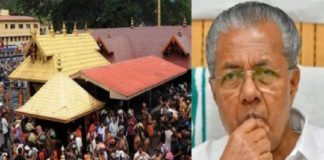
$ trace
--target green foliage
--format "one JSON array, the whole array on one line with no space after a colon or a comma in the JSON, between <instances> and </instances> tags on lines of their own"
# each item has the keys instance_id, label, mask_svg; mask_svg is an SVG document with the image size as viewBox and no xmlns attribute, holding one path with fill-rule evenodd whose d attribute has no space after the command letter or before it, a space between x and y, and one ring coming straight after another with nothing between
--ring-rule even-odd
<instances>
[{"instance_id":1,"label":"green foliage","mask_svg":"<svg viewBox=\"0 0 324 160\"><path fill-rule=\"evenodd\" d=\"M140 19L142 11L142 9L140 5L139 0L106 0L104 4L104 9L101 17L100 18L100 22L101 20L103 26L112 27L123 27L130 26L130 21L133 16L134 22L136 22Z\"/></svg>"},{"instance_id":2,"label":"green foliage","mask_svg":"<svg viewBox=\"0 0 324 160\"><path fill-rule=\"evenodd\" d=\"M77 22L77 28L83 28L86 22L87 22L88 26L93 27L101 27L99 21L97 21L98 18L102 12L103 9L97 4L101 4L105 1L103 0L65 0L60 3L54 9L51 17L53 22L54 28L59 29L61 28L63 20L65 22L69 33L70 32L72 31L74 22Z\"/></svg>"},{"instance_id":3,"label":"green foliage","mask_svg":"<svg viewBox=\"0 0 324 160\"><path fill-rule=\"evenodd\" d=\"M63 1L64 0L4 0L3 4L3 8L10 9L10 13L13 15L24 15L35 16L44 21L49 19L52 17L50 17L53 10L57 5Z\"/></svg>"},{"instance_id":4,"label":"green foliage","mask_svg":"<svg viewBox=\"0 0 324 160\"><path fill-rule=\"evenodd\" d=\"M182 25L183 21L183 18L186 18L188 24L192 23L191 22L191 1L189 0L161 0L161 7L162 13L161 17L162 25Z\"/></svg>"},{"instance_id":5,"label":"green foliage","mask_svg":"<svg viewBox=\"0 0 324 160\"><path fill-rule=\"evenodd\" d=\"M43 22L52 21L56 29L60 29L63 21L66 23L69 33L72 30L74 21L78 23L78 28L83 28L86 21L88 26L93 28L106 27L125 27L130 26L130 21L133 16L135 26L142 25L149 25L147 26L157 25L157 0L4 0L2 4L3 8L10 9L11 14L16 15L23 15L36 16ZM162 25L181 25L185 16L188 24L191 22L191 0L161 0L161 21Z\"/></svg>"}]
</instances>

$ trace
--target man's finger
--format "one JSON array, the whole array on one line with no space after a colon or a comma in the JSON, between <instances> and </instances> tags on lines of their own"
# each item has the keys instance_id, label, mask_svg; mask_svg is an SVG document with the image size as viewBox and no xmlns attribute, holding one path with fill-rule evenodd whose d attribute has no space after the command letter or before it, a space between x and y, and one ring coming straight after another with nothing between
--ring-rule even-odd
<instances>
[{"instance_id":1,"label":"man's finger","mask_svg":"<svg viewBox=\"0 0 324 160\"><path fill-rule=\"evenodd\" d=\"M267 152L267 153L262 154L259 158L258 160L273 160L273 156L271 152Z\"/></svg>"},{"instance_id":2,"label":"man's finger","mask_svg":"<svg viewBox=\"0 0 324 160\"><path fill-rule=\"evenodd\" d=\"M265 132L269 132L269 126L267 125L266 124L262 119L256 119L256 120L258 127L263 128L267 131Z\"/></svg>"},{"instance_id":3,"label":"man's finger","mask_svg":"<svg viewBox=\"0 0 324 160\"><path fill-rule=\"evenodd\" d=\"M271 144L269 140L265 138L259 141L255 144L255 150L257 150L257 152L261 155L263 154L271 151Z\"/></svg>"},{"instance_id":4,"label":"man's finger","mask_svg":"<svg viewBox=\"0 0 324 160\"><path fill-rule=\"evenodd\" d=\"M252 131L258 127L258 125L256 119L252 118L249 119L244 121L237 129L239 131L244 133L248 133Z\"/></svg>"},{"instance_id":5,"label":"man's finger","mask_svg":"<svg viewBox=\"0 0 324 160\"><path fill-rule=\"evenodd\" d=\"M253 141L251 142L257 142L265 138L267 138L267 133L264 128L258 128L252 131L248 134L249 139Z\"/></svg>"}]
</instances>

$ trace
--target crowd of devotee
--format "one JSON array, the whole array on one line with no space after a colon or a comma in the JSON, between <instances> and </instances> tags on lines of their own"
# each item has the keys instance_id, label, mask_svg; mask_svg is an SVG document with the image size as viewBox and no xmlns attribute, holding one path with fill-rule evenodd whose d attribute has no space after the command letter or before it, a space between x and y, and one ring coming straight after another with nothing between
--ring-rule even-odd
<instances>
[{"instance_id":1,"label":"crowd of devotee","mask_svg":"<svg viewBox=\"0 0 324 160\"><path fill-rule=\"evenodd\" d=\"M13 122L9 124L8 115L4 109L1 114L1 119L3 138L3 143L0 148L1 153L0 158L5 159L11 158L16 160L27 159L40 160L51 159L55 160L64 159L74 160L83 159L116 160L184 160L191 159L191 92L189 82L185 82L180 84L168 85L163 95L155 96L159 99L155 99L156 104L151 104L145 101L141 102L139 106L135 106L127 107L123 106L109 107L107 106L89 115L83 117L83 122L77 121L72 124L66 124L66 129L61 129L49 123L41 123L39 120L25 116L16 114Z\"/></svg>"},{"instance_id":2,"label":"crowd of devotee","mask_svg":"<svg viewBox=\"0 0 324 160\"><path fill-rule=\"evenodd\" d=\"M9 81L8 77L10 73L14 70L15 70L22 60L22 57L16 57L12 58L1 58L0 61L0 85L4 85L5 88L9 88ZM19 87L17 86L22 84L18 84L18 82L15 82L14 86L12 87ZM22 86L18 86L20 87L22 87Z\"/></svg>"}]
</instances>

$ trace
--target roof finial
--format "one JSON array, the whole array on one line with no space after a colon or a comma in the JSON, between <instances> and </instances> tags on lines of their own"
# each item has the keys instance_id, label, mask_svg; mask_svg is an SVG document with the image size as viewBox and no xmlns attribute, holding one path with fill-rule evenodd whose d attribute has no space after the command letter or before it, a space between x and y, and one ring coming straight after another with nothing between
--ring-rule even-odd
<instances>
[{"instance_id":1,"label":"roof finial","mask_svg":"<svg viewBox=\"0 0 324 160\"><path fill-rule=\"evenodd\" d=\"M64 146L62 146L61 149L61 155L60 160L65 160L65 153Z\"/></svg>"},{"instance_id":2,"label":"roof finial","mask_svg":"<svg viewBox=\"0 0 324 160\"><path fill-rule=\"evenodd\" d=\"M78 35L76 24L76 22L74 22L74 26L73 31L72 33L75 35Z\"/></svg>"},{"instance_id":3,"label":"roof finial","mask_svg":"<svg viewBox=\"0 0 324 160\"><path fill-rule=\"evenodd\" d=\"M57 69L60 73L61 72L63 68L62 69L61 63L62 65L61 59L60 52L58 55L57 65Z\"/></svg>"},{"instance_id":4,"label":"roof finial","mask_svg":"<svg viewBox=\"0 0 324 160\"><path fill-rule=\"evenodd\" d=\"M111 38L111 33L110 29L108 29L108 33L107 34L108 38Z\"/></svg>"},{"instance_id":5,"label":"roof finial","mask_svg":"<svg viewBox=\"0 0 324 160\"><path fill-rule=\"evenodd\" d=\"M183 26L185 28L187 25L186 17L184 17L183 22L182 28Z\"/></svg>"},{"instance_id":6,"label":"roof finial","mask_svg":"<svg viewBox=\"0 0 324 160\"><path fill-rule=\"evenodd\" d=\"M66 36L67 30L66 31L66 26L63 20L62 31L63 35Z\"/></svg>"},{"instance_id":7,"label":"roof finial","mask_svg":"<svg viewBox=\"0 0 324 160\"><path fill-rule=\"evenodd\" d=\"M88 27L87 22L85 22L84 31L87 32L88 31Z\"/></svg>"},{"instance_id":8,"label":"roof finial","mask_svg":"<svg viewBox=\"0 0 324 160\"><path fill-rule=\"evenodd\" d=\"M50 27L49 25L50 29L49 32L51 36L54 36L55 35L54 30L53 23L51 21Z\"/></svg>"},{"instance_id":9,"label":"roof finial","mask_svg":"<svg viewBox=\"0 0 324 160\"><path fill-rule=\"evenodd\" d=\"M34 29L32 29L31 32L31 38L34 43L36 39L36 37L37 31Z\"/></svg>"},{"instance_id":10,"label":"roof finial","mask_svg":"<svg viewBox=\"0 0 324 160\"><path fill-rule=\"evenodd\" d=\"M181 37L182 35L181 29L179 29L178 32L178 36Z\"/></svg>"},{"instance_id":11,"label":"roof finial","mask_svg":"<svg viewBox=\"0 0 324 160\"><path fill-rule=\"evenodd\" d=\"M161 26L161 0L156 0L158 1L157 4L157 26Z\"/></svg>"},{"instance_id":12,"label":"roof finial","mask_svg":"<svg viewBox=\"0 0 324 160\"><path fill-rule=\"evenodd\" d=\"M36 60L36 51L35 47L32 47L32 50L31 57L32 62L33 64Z\"/></svg>"},{"instance_id":13,"label":"roof finial","mask_svg":"<svg viewBox=\"0 0 324 160\"><path fill-rule=\"evenodd\" d=\"M134 28L134 20L132 16L131 19L131 26L129 27Z\"/></svg>"}]
</instances>

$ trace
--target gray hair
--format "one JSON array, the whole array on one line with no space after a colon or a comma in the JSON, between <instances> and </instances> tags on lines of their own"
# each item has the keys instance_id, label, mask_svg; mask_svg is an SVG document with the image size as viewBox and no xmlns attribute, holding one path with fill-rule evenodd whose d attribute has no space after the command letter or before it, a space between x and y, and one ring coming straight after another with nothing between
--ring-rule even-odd
<instances>
[{"instance_id":1,"label":"gray hair","mask_svg":"<svg viewBox=\"0 0 324 160\"><path fill-rule=\"evenodd\" d=\"M209 70L211 78L215 78L215 74L216 54L216 45L218 33L223 33L232 28L236 28L245 27L251 26L261 22L272 22L276 23L282 33L284 49L284 54L288 63L289 68L293 68L297 66L297 59L300 49L301 44L301 40L298 32L295 25L294 21L284 12L280 9L261 2L244 2L236 5L224 11L219 15L215 19L209 31L207 36L206 51L206 56Z\"/></svg>"}]
</instances>

